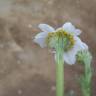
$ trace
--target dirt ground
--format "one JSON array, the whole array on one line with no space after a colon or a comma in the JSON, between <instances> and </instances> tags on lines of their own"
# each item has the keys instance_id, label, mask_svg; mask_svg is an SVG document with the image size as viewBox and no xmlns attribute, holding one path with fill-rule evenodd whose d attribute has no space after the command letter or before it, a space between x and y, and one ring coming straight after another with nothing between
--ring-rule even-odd
<instances>
[{"instance_id":1,"label":"dirt ground","mask_svg":"<svg viewBox=\"0 0 96 96\"><path fill-rule=\"evenodd\" d=\"M96 0L0 0L0 96L55 96L55 66L54 55L52 54L51 53L49 49L43 49L33 42L32 40L36 34L41 31L38 28L38 24L43 23L47 23L51 25L56 28L61 26L64 22L68 21L72 22L72 23L83 31L81 35L82 40L86 42L89 46L90 51L92 52L93 58L92 65L93 69L92 90L92 96L96 96L96 43ZM70 66L66 64L65 65L65 93L67 94L71 92L75 92L73 96L82 96L81 93L80 88L78 85L77 79L83 71L82 65L78 64ZM68 95L66 96L70 96L72 95Z\"/></svg>"}]
</instances>

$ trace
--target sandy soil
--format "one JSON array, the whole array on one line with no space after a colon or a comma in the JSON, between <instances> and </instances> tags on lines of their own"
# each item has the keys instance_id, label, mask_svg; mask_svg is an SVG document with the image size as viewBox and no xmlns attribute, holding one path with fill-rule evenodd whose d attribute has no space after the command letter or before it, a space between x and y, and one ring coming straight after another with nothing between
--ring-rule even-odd
<instances>
[{"instance_id":1,"label":"sandy soil","mask_svg":"<svg viewBox=\"0 0 96 96\"><path fill-rule=\"evenodd\" d=\"M93 63L92 65L94 69L93 70L92 91L93 95L91 96L96 96L96 70L95 72L96 66L96 14L96 0L0 0L0 96L55 96L55 65L54 58L53 54L51 54L49 49L42 49L37 45L32 42L32 40L36 34L41 31L38 28L38 24L41 23L47 23L51 25L56 28L60 26L65 22L70 21L79 28L81 28L83 32L82 32L81 36L82 40L86 42L90 47L90 51L92 52L93 56ZM79 87L77 82L76 81L77 79L83 71L82 66L78 64L71 66L65 64L65 92L66 94L71 92L71 90L75 92L74 96L82 96L81 94L80 87ZM30 28L30 24L32 25Z\"/></svg>"}]
</instances>

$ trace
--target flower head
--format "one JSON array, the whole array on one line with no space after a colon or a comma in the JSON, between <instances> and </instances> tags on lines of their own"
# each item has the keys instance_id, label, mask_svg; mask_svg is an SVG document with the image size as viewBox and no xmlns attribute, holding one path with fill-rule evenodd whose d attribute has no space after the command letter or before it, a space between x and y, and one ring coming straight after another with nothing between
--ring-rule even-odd
<instances>
[{"instance_id":1,"label":"flower head","mask_svg":"<svg viewBox=\"0 0 96 96\"><path fill-rule=\"evenodd\" d=\"M76 60L76 56L77 52L81 50L85 50L89 48L88 47L85 43L82 42L78 36L79 35L81 34L81 30L74 28L76 27L69 22L68 22L66 23L62 26L62 27L55 30L54 28L46 24L40 24L39 27L43 32L41 32L35 36L34 42L38 44L43 48L48 46L52 48L56 49L56 46L59 40L63 41L62 42L62 44L60 46L64 49L64 53L63 57L65 62L71 65L74 64L75 64Z\"/></svg>"},{"instance_id":2,"label":"flower head","mask_svg":"<svg viewBox=\"0 0 96 96\"><path fill-rule=\"evenodd\" d=\"M87 62L87 66L89 61L90 63L88 64L90 64L92 60L92 56L90 52L87 50L81 50L77 53L76 57L77 55L77 59L79 62L83 62L83 63Z\"/></svg>"}]
</instances>

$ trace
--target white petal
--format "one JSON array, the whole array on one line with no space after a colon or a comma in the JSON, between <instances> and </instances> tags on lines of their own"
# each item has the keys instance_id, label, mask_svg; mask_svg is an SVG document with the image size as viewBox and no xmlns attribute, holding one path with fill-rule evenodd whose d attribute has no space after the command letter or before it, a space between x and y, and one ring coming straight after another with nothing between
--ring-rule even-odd
<instances>
[{"instance_id":1,"label":"white petal","mask_svg":"<svg viewBox=\"0 0 96 96\"><path fill-rule=\"evenodd\" d=\"M72 34L77 36L81 34L81 30L77 29L76 29L74 25L71 24L73 23L68 22L63 25L63 29L67 32L72 33Z\"/></svg>"},{"instance_id":2,"label":"white petal","mask_svg":"<svg viewBox=\"0 0 96 96\"><path fill-rule=\"evenodd\" d=\"M76 60L76 59L75 55L73 51L72 51L68 53L66 53L68 52L64 53L63 58L64 58L64 62L65 62L70 65L71 65L75 64ZM56 53L55 55L55 62L56 60Z\"/></svg>"},{"instance_id":3,"label":"white petal","mask_svg":"<svg viewBox=\"0 0 96 96\"><path fill-rule=\"evenodd\" d=\"M35 38L34 41L35 43L39 44L41 48L43 48L47 46L45 40L45 38Z\"/></svg>"},{"instance_id":4,"label":"white petal","mask_svg":"<svg viewBox=\"0 0 96 96\"><path fill-rule=\"evenodd\" d=\"M61 28L57 28L55 32L61 30L62 30L62 26Z\"/></svg>"},{"instance_id":5,"label":"white petal","mask_svg":"<svg viewBox=\"0 0 96 96\"><path fill-rule=\"evenodd\" d=\"M81 49L80 48L78 44L75 44L73 48L67 52L64 53L64 61L68 64L73 65L71 64L75 64L76 60L76 56L77 52Z\"/></svg>"},{"instance_id":6,"label":"white petal","mask_svg":"<svg viewBox=\"0 0 96 96\"><path fill-rule=\"evenodd\" d=\"M74 35L75 44L80 45L82 45L82 42L79 37L75 36Z\"/></svg>"},{"instance_id":7,"label":"white petal","mask_svg":"<svg viewBox=\"0 0 96 96\"><path fill-rule=\"evenodd\" d=\"M88 45L82 42L82 46L81 47L82 49L80 50L88 50Z\"/></svg>"},{"instance_id":8,"label":"white petal","mask_svg":"<svg viewBox=\"0 0 96 96\"><path fill-rule=\"evenodd\" d=\"M75 64L76 60L75 54L72 50L70 53L64 53L64 56L63 57L65 62L70 65Z\"/></svg>"},{"instance_id":9,"label":"white petal","mask_svg":"<svg viewBox=\"0 0 96 96\"><path fill-rule=\"evenodd\" d=\"M46 32L42 32L38 33L35 37L36 38L43 38L47 37L48 33Z\"/></svg>"},{"instance_id":10,"label":"white petal","mask_svg":"<svg viewBox=\"0 0 96 96\"><path fill-rule=\"evenodd\" d=\"M71 33L75 32L75 27L69 22L68 22L64 24L63 27L65 31Z\"/></svg>"},{"instance_id":11,"label":"white petal","mask_svg":"<svg viewBox=\"0 0 96 96\"><path fill-rule=\"evenodd\" d=\"M74 32L76 36L77 34L77 36L81 34L82 31L80 29L76 29Z\"/></svg>"},{"instance_id":12,"label":"white petal","mask_svg":"<svg viewBox=\"0 0 96 96\"><path fill-rule=\"evenodd\" d=\"M80 38L76 36L74 36L74 38L76 42L75 41L75 46L78 46L78 50L88 50L88 48L87 44L86 44L80 40Z\"/></svg>"},{"instance_id":13,"label":"white petal","mask_svg":"<svg viewBox=\"0 0 96 96\"><path fill-rule=\"evenodd\" d=\"M73 65L71 64L75 64L76 60L76 56L78 51L86 49L88 49L88 46L84 43L77 37L75 35L74 39L76 40L75 44L73 48L67 52L64 53L64 61L68 64Z\"/></svg>"},{"instance_id":14,"label":"white petal","mask_svg":"<svg viewBox=\"0 0 96 96\"><path fill-rule=\"evenodd\" d=\"M38 26L42 31L47 32L54 32L56 30L54 28L49 25L45 24L39 24L39 26Z\"/></svg>"}]
</instances>

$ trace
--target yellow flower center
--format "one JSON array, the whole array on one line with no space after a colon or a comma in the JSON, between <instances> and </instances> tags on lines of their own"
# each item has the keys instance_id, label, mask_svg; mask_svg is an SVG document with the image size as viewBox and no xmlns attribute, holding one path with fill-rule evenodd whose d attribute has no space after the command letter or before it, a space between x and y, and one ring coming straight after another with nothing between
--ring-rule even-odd
<instances>
[{"instance_id":1,"label":"yellow flower center","mask_svg":"<svg viewBox=\"0 0 96 96\"><path fill-rule=\"evenodd\" d=\"M59 39L62 40L62 44L64 47L64 51L68 51L70 49L74 46L75 42L73 35L67 32L62 29L59 30L55 32L52 32L48 33L48 35L46 39L46 42L49 47L51 47L55 48L56 42L57 44Z\"/></svg>"}]
</instances>

